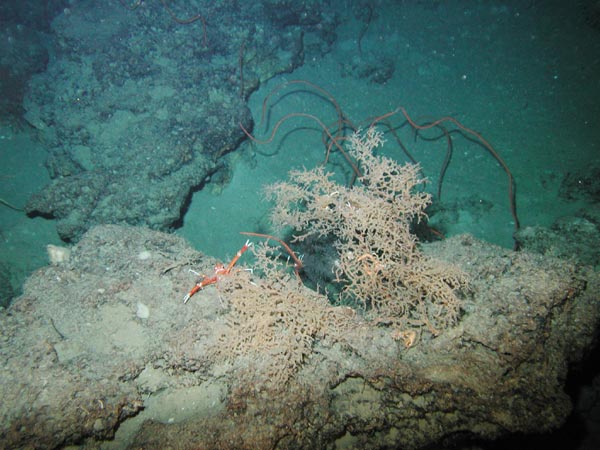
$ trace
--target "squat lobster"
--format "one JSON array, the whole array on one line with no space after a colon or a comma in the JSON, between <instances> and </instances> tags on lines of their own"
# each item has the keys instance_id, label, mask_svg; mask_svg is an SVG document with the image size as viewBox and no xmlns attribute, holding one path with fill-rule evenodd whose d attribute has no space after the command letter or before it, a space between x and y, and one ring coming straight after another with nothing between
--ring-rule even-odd
<instances>
[{"instance_id":1,"label":"squat lobster","mask_svg":"<svg viewBox=\"0 0 600 450\"><path fill-rule=\"evenodd\" d=\"M189 299L196 293L207 286L217 283L221 275L228 275L231 271L239 259L248 248L252 246L252 242L247 240L243 247L239 250L227 266L221 263L216 264L214 268L214 275L209 277L209 276L204 275L202 280L195 285L183 298L183 303L186 304Z\"/></svg>"}]
</instances>

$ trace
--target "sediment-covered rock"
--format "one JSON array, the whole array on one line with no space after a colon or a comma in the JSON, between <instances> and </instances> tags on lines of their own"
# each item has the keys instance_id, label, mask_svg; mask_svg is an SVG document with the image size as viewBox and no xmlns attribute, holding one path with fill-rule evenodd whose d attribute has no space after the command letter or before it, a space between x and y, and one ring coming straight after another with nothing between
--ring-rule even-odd
<instances>
[{"instance_id":1,"label":"sediment-covered rock","mask_svg":"<svg viewBox=\"0 0 600 450\"><path fill-rule=\"evenodd\" d=\"M457 265L471 278L471 292L464 300L464 311L458 323L436 337L427 334L408 348L387 326L362 319L361 313L322 304L314 291L315 310L289 306L304 288L298 287L287 301L280 297L283 288L240 269L252 259L246 254L230 275L198 292L185 306L181 299L197 280L189 268L210 274L215 263L194 251L181 238L141 228L106 226L92 228L72 250L69 260L39 270L28 279L23 293L0 317L0 397L1 448L55 448L76 442L88 448L114 436L114 448L165 448L176 442L179 448L419 448L439 442L474 438L493 439L513 433L545 432L561 425L571 410L570 400L563 390L569 364L581 359L591 345L598 322L600 282L595 272L554 258L505 250L463 235L424 247L425 253ZM251 338L252 328L244 321L244 337L230 334L239 325L231 311L264 295L273 300L273 312L283 305L286 323L293 323L295 313L303 315L291 329L303 343L301 357L285 367L290 376L273 379L273 355L293 352L295 339L282 339L280 343ZM233 336L247 347L254 344L251 355L218 351ZM301 323L321 310L329 322L303 327ZM272 321L278 332L286 332L277 320Z\"/></svg>"}]
</instances>

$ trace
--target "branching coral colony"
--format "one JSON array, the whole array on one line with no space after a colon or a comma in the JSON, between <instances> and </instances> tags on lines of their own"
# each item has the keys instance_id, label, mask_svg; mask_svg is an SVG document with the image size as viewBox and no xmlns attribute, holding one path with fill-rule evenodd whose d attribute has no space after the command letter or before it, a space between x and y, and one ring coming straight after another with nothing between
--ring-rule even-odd
<instances>
[{"instance_id":1,"label":"branching coral colony","mask_svg":"<svg viewBox=\"0 0 600 450\"><path fill-rule=\"evenodd\" d=\"M353 306L332 306L324 294L304 286L299 276L303 263L289 246L279 238L259 233L244 233L267 241L253 247L255 275L231 269L221 281L221 292L227 293L230 308L227 317L227 325L214 352L227 359L245 359L250 372L278 385L285 384L311 355L315 339L328 338L339 339L347 330L355 328L357 311L367 321L364 326L385 325L393 337L408 347L412 346L424 332L435 336L457 321L461 310L460 291L467 289L468 281L465 274L454 265L426 256L419 248L410 227L424 218L431 196L419 189L422 182L419 166L396 132L407 124L418 138L420 131L436 129L442 133L426 140L446 139L447 151L438 182L437 197L441 196L442 181L452 153L451 131L460 134L477 144L497 161L507 176L510 211L516 232L519 228L515 197L514 179L506 163L488 141L450 116L421 124L414 121L402 107L371 120L367 130L361 133L346 116L333 96L323 88L304 80L291 80L277 86L264 98L261 123L265 120L269 102L278 92L291 86L300 86L298 92L311 92L334 107L337 120L329 127L318 116L304 112L291 112L279 119L266 140L257 139L240 123L241 128L251 141L260 145L273 141L282 124L293 118L304 118L314 121L321 128L325 154L324 164L311 170L290 171L289 180L268 186L265 190L275 204L271 217L274 225L281 229L294 228L296 243L315 238L333 246L337 256L334 264L335 282L339 284L339 304ZM384 142L376 126L386 129L412 163L404 165L375 152ZM340 185L326 168L333 152L338 152L352 169L352 178L348 186ZM290 274L289 266L280 259L282 246L293 262L295 277ZM404 118L404 123L395 126L388 120L394 116ZM275 240L281 247L270 247L268 240ZM265 353L269 362L256 365L256 361L265 361Z\"/></svg>"},{"instance_id":2,"label":"branching coral colony","mask_svg":"<svg viewBox=\"0 0 600 450\"><path fill-rule=\"evenodd\" d=\"M372 325L382 324L388 327L392 337L410 348L425 329L435 336L458 319L461 304L456 291L467 284L465 277L457 268L426 256L418 249L416 237L411 233L411 224L424 216L424 210L431 196L416 189L422 182L417 164L400 165L391 159L374 154L374 149L382 144L382 134L372 127L362 133L356 132L347 140L348 153L360 166L362 175L352 188L335 183L322 165L314 169L290 172L289 180L267 186L267 194L276 201L271 217L274 225L281 228L292 227L300 233L294 238L299 242L311 236L332 238L339 257L336 263L337 280L343 284L340 301L357 306ZM270 246L268 240L275 239L292 257L295 270L301 264L291 249L279 239L257 233L243 233L268 239L250 249L255 255L254 275L242 270L229 270L219 281L219 289L228 299L227 325L213 351L217 359L236 360L249 370L247 375L282 387L294 375L312 354L315 339L329 338L338 339L357 322L353 320L356 312L346 306L332 306L325 295L305 287L299 279L288 270L291 264L282 261L280 248ZM228 267L232 268L237 258Z\"/></svg>"},{"instance_id":3,"label":"branching coral colony","mask_svg":"<svg viewBox=\"0 0 600 450\"><path fill-rule=\"evenodd\" d=\"M276 201L271 220L279 228L292 227L299 233L294 239L301 241L311 236L333 238L339 256L336 262L336 279L344 285L341 295L343 302L361 305L369 318L376 322L392 325L398 337L409 337L408 342L424 328L434 335L457 321L461 303L456 292L466 285L466 277L461 271L451 265L425 256L418 248L416 237L411 232L411 224L421 219L430 200L430 195L416 189L423 181L419 176L419 166L415 164L400 165L392 159L375 155L374 150L383 143L381 133L371 126L364 133L356 132L349 138L348 154L358 162L362 174L354 187L347 187L332 181L332 175L321 166L311 170L290 171L290 181L277 183L267 187L267 194Z\"/></svg>"}]
</instances>

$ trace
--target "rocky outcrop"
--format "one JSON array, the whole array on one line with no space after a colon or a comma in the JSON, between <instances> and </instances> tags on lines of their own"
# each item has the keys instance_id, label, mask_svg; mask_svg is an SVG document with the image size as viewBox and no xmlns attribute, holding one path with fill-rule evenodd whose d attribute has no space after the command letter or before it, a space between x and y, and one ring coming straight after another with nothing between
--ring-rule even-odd
<instances>
[{"instance_id":1,"label":"rocky outcrop","mask_svg":"<svg viewBox=\"0 0 600 450\"><path fill-rule=\"evenodd\" d=\"M600 281L597 273L558 259L497 248L463 235L423 247L426 254L458 265L471 279L471 292L463 299L464 311L458 322L436 337L426 334L409 348L384 325L363 320L360 312L337 317L345 326L329 327L306 344L294 374L283 383L273 383L271 353L286 350L257 343L251 360L243 356L222 358L216 350L237 325L231 318L231 291L239 298L247 291L246 304L263 288L279 304L273 286L256 277L240 269L252 259L246 254L229 276L197 293L185 306L181 299L197 280L188 268L209 274L215 264L187 246L180 238L141 228L107 226L92 228L72 250L70 260L38 270L26 283L23 294L0 316L1 366L0 445L4 448L50 448L114 438L112 445L163 449L176 441L179 448L414 448L469 439L493 439L515 433L542 433L562 425L572 406L563 388L569 364L581 359L591 345L598 324ZM294 314L306 314L306 308L286 309L285 320L292 323ZM247 322L243 333L253 333ZM300 339L302 326L294 328ZM287 338L279 346L291 345Z\"/></svg>"}]
</instances>

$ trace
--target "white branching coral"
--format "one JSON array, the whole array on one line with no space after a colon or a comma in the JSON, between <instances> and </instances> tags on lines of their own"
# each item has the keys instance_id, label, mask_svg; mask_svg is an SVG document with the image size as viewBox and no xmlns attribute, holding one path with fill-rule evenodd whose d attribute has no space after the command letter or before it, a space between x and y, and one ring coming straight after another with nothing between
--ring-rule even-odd
<instances>
[{"instance_id":1,"label":"white branching coral","mask_svg":"<svg viewBox=\"0 0 600 450\"><path fill-rule=\"evenodd\" d=\"M276 257L280 249L271 247L265 242L252 247L255 258L254 271L261 273L260 277L254 276L246 271L235 271L228 277L223 279L219 289L227 296L229 307L227 325L214 350L215 358L230 360L237 358L245 359L245 364L250 372L261 377L276 386L284 385L296 373L312 354L314 341L330 335L336 335L350 326L351 318L343 308L330 306L326 296L306 287L293 275L287 269L286 264Z\"/></svg>"},{"instance_id":2,"label":"white branching coral","mask_svg":"<svg viewBox=\"0 0 600 450\"><path fill-rule=\"evenodd\" d=\"M296 238L299 242L310 236L332 236L339 256L337 263L337 279L344 284L340 300L360 304L372 319L392 326L396 329L426 329L435 335L458 320L461 303L456 292L467 283L462 272L451 265L425 256L417 246L417 238L411 231L411 225L423 218L431 197L417 188L423 183L418 165L410 164L401 165L392 159L375 154L374 150L383 143L382 135L373 127L362 133L356 133L351 137L348 152L357 162L362 172L359 183L349 188L334 182L332 174L319 167L311 170L291 171L287 182L281 182L267 187L267 194L276 201L271 220L278 227L293 227L297 233Z\"/></svg>"}]
</instances>

